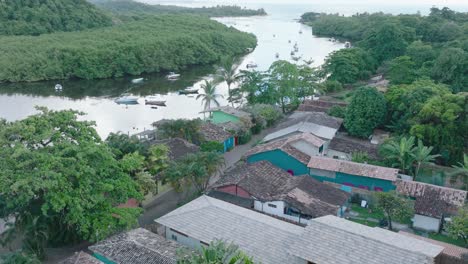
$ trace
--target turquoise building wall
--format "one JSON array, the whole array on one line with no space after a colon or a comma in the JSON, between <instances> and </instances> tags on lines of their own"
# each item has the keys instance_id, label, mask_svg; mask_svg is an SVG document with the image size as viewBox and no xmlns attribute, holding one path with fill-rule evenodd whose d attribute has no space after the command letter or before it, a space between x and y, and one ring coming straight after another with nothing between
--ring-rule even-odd
<instances>
[{"instance_id":1,"label":"turquoise building wall","mask_svg":"<svg viewBox=\"0 0 468 264\"><path fill-rule=\"evenodd\" d=\"M227 152L229 149L234 148L235 144L235 141L234 137L232 137L224 141L224 152Z\"/></svg>"},{"instance_id":2,"label":"turquoise building wall","mask_svg":"<svg viewBox=\"0 0 468 264\"><path fill-rule=\"evenodd\" d=\"M252 155L247 158L247 162L251 163L263 160L266 160L270 162L274 165L286 171L290 170L293 171L294 175L300 175L309 174L307 166L296 159L290 156L281 150L271 150L273 151L268 151Z\"/></svg>"},{"instance_id":3,"label":"turquoise building wall","mask_svg":"<svg viewBox=\"0 0 468 264\"><path fill-rule=\"evenodd\" d=\"M331 182L341 184L349 183L353 184L353 187L368 186L369 190L374 191L376 187L382 188L384 192L395 190L396 186L390 181L385 180L366 177L347 174L346 173L336 172L336 178L332 178L319 176L311 174L311 176L318 180Z\"/></svg>"},{"instance_id":4,"label":"turquoise building wall","mask_svg":"<svg viewBox=\"0 0 468 264\"><path fill-rule=\"evenodd\" d=\"M237 123L241 120L237 117L233 115L228 114L221 111L214 111L213 113L212 111L212 115L211 119L214 124L217 124L229 122Z\"/></svg>"}]
</instances>

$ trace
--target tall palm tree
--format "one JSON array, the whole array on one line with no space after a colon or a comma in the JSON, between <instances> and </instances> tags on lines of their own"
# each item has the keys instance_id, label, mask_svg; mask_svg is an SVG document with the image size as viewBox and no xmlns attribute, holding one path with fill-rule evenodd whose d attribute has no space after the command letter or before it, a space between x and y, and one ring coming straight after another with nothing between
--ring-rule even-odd
<instances>
[{"instance_id":1,"label":"tall palm tree","mask_svg":"<svg viewBox=\"0 0 468 264\"><path fill-rule=\"evenodd\" d=\"M468 190L468 155L464 154L463 157L463 163L459 161L458 165L451 166L456 170L448 174L452 183L456 182L460 178L463 183L463 188L464 190Z\"/></svg>"},{"instance_id":2,"label":"tall palm tree","mask_svg":"<svg viewBox=\"0 0 468 264\"><path fill-rule=\"evenodd\" d=\"M415 138L412 136L408 138L403 137L398 141L391 141L382 145L381 152L385 158L395 162L390 166L394 167L398 167L403 173L407 173L412 165L414 161L414 157L413 152L414 148Z\"/></svg>"},{"instance_id":3,"label":"tall palm tree","mask_svg":"<svg viewBox=\"0 0 468 264\"><path fill-rule=\"evenodd\" d=\"M414 179L412 180L415 180L419 173L420 167L423 164L432 163L435 159L436 158L440 156L439 154L433 155L431 155L433 148L432 146L428 147L424 146L421 140L418 140L418 144L417 145L413 150L413 155L414 161L416 164L416 166L414 174Z\"/></svg>"},{"instance_id":4,"label":"tall palm tree","mask_svg":"<svg viewBox=\"0 0 468 264\"><path fill-rule=\"evenodd\" d=\"M210 109L211 108L211 104L213 103L217 106L221 106L218 100L218 98L223 97L222 95L216 93L216 85L213 81L209 81L205 80L205 83L201 85L201 87L205 93L197 95L196 99L198 100L198 99L202 98L202 104L204 104L204 109L205 111Z\"/></svg>"},{"instance_id":5,"label":"tall palm tree","mask_svg":"<svg viewBox=\"0 0 468 264\"><path fill-rule=\"evenodd\" d=\"M232 104L234 107L234 100L232 96L231 89L231 85L239 80L241 75L239 73L235 73L238 66L235 62L234 58L222 58L221 62L216 75L217 75L216 79L221 82L224 81L227 83L228 89L228 93L229 97L228 99Z\"/></svg>"}]
</instances>

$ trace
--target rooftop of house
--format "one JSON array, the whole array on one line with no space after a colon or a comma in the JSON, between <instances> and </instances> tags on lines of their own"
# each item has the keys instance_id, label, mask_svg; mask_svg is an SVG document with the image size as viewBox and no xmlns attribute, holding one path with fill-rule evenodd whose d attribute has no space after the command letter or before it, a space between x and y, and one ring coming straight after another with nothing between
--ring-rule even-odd
<instances>
[{"instance_id":1,"label":"rooftop of house","mask_svg":"<svg viewBox=\"0 0 468 264\"><path fill-rule=\"evenodd\" d=\"M351 154L359 152L363 152L368 154L369 158L377 160L381 158L378 153L378 146L369 142L371 141L356 138L341 134L338 134L331 140L329 146L328 144L328 149L346 153Z\"/></svg>"},{"instance_id":2,"label":"rooftop of house","mask_svg":"<svg viewBox=\"0 0 468 264\"><path fill-rule=\"evenodd\" d=\"M233 136L232 135L232 134L227 131L222 127L218 125L214 124L210 122L203 122L201 126L200 127L200 132L203 136L205 140L210 141L223 142L227 139Z\"/></svg>"},{"instance_id":3,"label":"rooftop of house","mask_svg":"<svg viewBox=\"0 0 468 264\"><path fill-rule=\"evenodd\" d=\"M275 127L273 132L264 137L263 141L269 141L280 138L284 137L293 133L303 132L307 132L319 137L325 139L329 140L333 138L341 125L343 120L339 118L332 117L324 113L316 112L294 112L284 121L279 124Z\"/></svg>"},{"instance_id":4,"label":"rooftop of house","mask_svg":"<svg viewBox=\"0 0 468 264\"><path fill-rule=\"evenodd\" d=\"M133 230L112 236L89 247L89 250L105 257L111 261L121 264L176 264L176 251L181 247L176 242L170 241L143 228L138 228Z\"/></svg>"},{"instance_id":5,"label":"rooftop of house","mask_svg":"<svg viewBox=\"0 0 468 264\"><path fill-rule=\"evenodd\" d=\"M398 169L396 169L378 166L348 161L324 157L312 156L308 164L308 168L317 169L338 172L354 175L367 177L385 180L394 181L397 179Z\"/></svg>"},{"instance_id":6,"label":"rooftop of house","mask_svg":"<svg viewBox=\"0 0 468 264\"><path fill-rule=\"evenodd\" d=\"M434 188L430 188L425 190L424 194L420 196L416 197L414 208L415 213L417 214L435 218L441 218L448 209L449 205L448 203L441 199L439 199L439 192L441 191Z\"/></svg>"},{"instance_id":7,"label":"rooftop of house","mask_svg":"<svg viewBox=\"0 0 468 264\"><path fill-rule=\"evenodd\" d=\"M336 214L338 209L349 199L349 194L345 192L320 182L307 175L301 176L292 176L288 173L267 161L261 161L249 164L243 164L228 171L215 183L214 188L231 185L237 185L246 191L252 196L261 201L283 201L298 209L303 213L315 217L331 214Z\"/></svg>"},{"instance_id":8,"label":"rooftop of house","mask_svg":"<svg viewBox=\"0 0 468 264\"><path fill-rule=\"evenodd\" d=\"M214 112L218 111L223 112L230 115L235 116L239 118L250 118L250 114L249 113L234 107L228 106L221 106L219 107L211 108L205 111L202 111L202 113L205 112Z\"/></svg>"},{"instance_id":9,"label":"rooftop of house","mask_svg":"<svg viewBox=\"0 0 468 264\"><path fill-rule=\"evenodd\" d=\"M304 228L275 218L204 195L155 220L157 223L185 234L190 237L205 243L209 243L217 239L226 240L235 244L248 255L253 257L254 261L266 264L289 263L296 263L291 255L288 254L287 249L299 235L303 232Z\"/></svg>"},{"instance_id":10,"label":"rooftop of house","mask_svg":"<svg viewBox=\"0 0 468 264\"><path fill-rule=\"evenodd\" d=\"M311 157L311 156L299 150L290 144L296 143L294 142L302 141L312 145L318 148L322 146L326 142L310 133L300 133L292 136L288 138L284 138L258 145L246 152L246 156L250 156L259 153L275 150L281 150L298 160L304 164L308 163Z\"/></svg>"},{"instance_id":11,"label":"rooftop of house","mask_svg":"<svg viewBox=\"0 0 468 264\"><path fill-rule=\"evenodd\" d=\"M399 231L399 235L400 234L411 237L434 244L440 246L444 248L442 252L442 254L448 257L458 259L462 261L458 262L453 262L456 263L463 263L465 260L464 264L468 262L468 249L457 246L443 242L424 237L414 234L402 231Z\"/></svg>"},{"instance_id":12,"label":"rooftop of house","mask_svg":"<svg viewBox=\"0 0 468 264\"><path fill-rule=\"evenodd\" d=\"M312 112L326 112L331 108L334 106L338 106L345 107L347 106L347 102L330 101L320 99L318 100L305 100L299 107L297 111Z\"/></svg>"},{"instance_id":13,"label":"rooftop of house","mask_svg":"<svg viewBox=\"0 0 468 264\"><path fill-rule=\"evenodd\" d=\"M163 144L167 146L169 150L168 152L168 156L170 160L178 160L182 158L188 154L195 153L199 151L199 147L183 139L179 138L170 138L172 139L157 140L153 140L149 142L152 145Z\"/></svg>"},{"instance_id":14,"label":"rooftop of house","mask_svg":"<svg viewBox=\"0 0 468 264\"><path fill-rule=\"evenodd\" d=\"M395 182L397 187L396 191L401 194L408 196L415 197L415 198L420 197L424 195L426 191L433 189L438 190L437 199L442 200L451 205L459 207L464 205L465 201L467 198L467 191L460 190L451 188L438 186L425 183L412 181L399 180Z\"/></svg>"},{"instance_id":15,"label":"rooftop of house","mask_svg":"<svg viewBox=\"0 0 468 264\"><path fill-rule=\"evenodd\" d=\"M329 215L311 220L304 233L294 241L289 250L292 254L314 263L324 263L331 264L352 263L361 264L365 263L408 264L430 264L434 263L434 258L438 256L442 251L442 247L399 234L380 228L373 228L346 220L338 217Z\"/></svg>"},{"instance_id":16,"label":"rooftop of house","mask_svg":"<svg viewBox=\"0 0 468 264\"><path fill-rule=\"evenodd\" d=\"M102 264L104 263L89 254L85 252L82 251L74 253L75 254L70 257L66 259L59 262L59 264Z\"/></svg>"}]
</instances>

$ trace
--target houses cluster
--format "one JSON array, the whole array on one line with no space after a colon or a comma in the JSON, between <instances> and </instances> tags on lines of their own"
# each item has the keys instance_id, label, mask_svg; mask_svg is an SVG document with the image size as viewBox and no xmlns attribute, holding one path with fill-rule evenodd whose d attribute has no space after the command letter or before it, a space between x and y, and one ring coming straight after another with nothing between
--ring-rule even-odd
<instances>
[{"instance_id":1,"label":"houses cluster","mask_svg":"<svg viewBox=\"0 0 468 264\"><path fill-rule=\"evenodd\" d=\"M294 263L302 264L355 263L387 263L430 264L468 263L468 249L458 247L403 232L397 233L382 228L365 226L342 218L349 207L350 198L354 193L367 194L378 192L396 191L415 200L415 213L413 227L428 231L439 231L446 216L452 214L465 203L467 192L413 181L410 176L400 175L397 169L390 168L351 161L352 153L365 152L374 159L380 159L376 144L381 143L385 135L379 132L372 140L363 140L350 137L340 131L343 120L327 115L324 110L332 104L319 101L305 103L278 125L257 145L248 151L242 161L225 171L211 187L210 192L155 220L158 235L143 229L137 229L114 236L89 247L90 252L99 263L176 263L178 250L197 250L216 240L223 240L235 244L257 263L271 264ZM206 123L207 136L225 142L225 151L238 143L237 138L218 135L238 125L245 116L243 112L229 108L213 109L212 122ZM81 258L87 253L80 253L72 257Z\"/></svg>"}]
</instances>

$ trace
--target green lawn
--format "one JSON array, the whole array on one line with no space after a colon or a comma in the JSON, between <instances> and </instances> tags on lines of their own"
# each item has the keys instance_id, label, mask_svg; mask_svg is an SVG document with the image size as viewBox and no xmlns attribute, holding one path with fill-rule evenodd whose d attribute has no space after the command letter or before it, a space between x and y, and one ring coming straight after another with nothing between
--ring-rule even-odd
<instances>
[{"instance_id":1,"label":"green lawn","mask_svg":"<svg viewBox=\"0 0 468 264\"><path fill-rule=\"evenodd\" d=\"M464 241L460 239L455 239L451 237L442 234L436 233L430 233L429 236L429 238L443 242L455 245L462 247L465 247Z\"/></svg>"},{"instance_id":2,"label":"green lawn","mask_svg":"<svg viewBox=\"0 0 468 264\"><path fill-rule=\"evenodd\" d=\"M381 210L375 209L371 210L368 208L363 208L356 204L351 204L351 210L359 214L359 217L366 218L373 218L379 220L383 218L384 218L384 214Z\"/></svg>"},{"instance_id":3,"label":"green lawn","mask_svg":"<svg viewBox=\"0 0 468 264\"><path fill-rule=\"evenodd\" d=\"M378 223L364 220L356 219L347 219L353 222L355 222L361 224L366 225L370 227L377 227L378 225Z\"/></svg>"}]
</instances>

